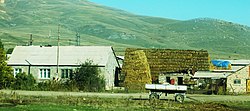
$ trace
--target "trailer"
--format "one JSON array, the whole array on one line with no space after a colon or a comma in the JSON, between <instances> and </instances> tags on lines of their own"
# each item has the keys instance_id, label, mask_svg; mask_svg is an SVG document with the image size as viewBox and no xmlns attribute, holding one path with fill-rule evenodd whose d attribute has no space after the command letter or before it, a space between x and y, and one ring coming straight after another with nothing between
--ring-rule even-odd
<instances>
[{"instance_id":1,"label":"trailer","mask_svg":"<svg viewBox=\"0 0 250 111\"><path fill-rule=\"evenodd\" d=\"M187 86L181 85L172 85L168 83L164 84L145 84L145 88L146 90L150 90L149 95L149 99L159 99L162 94L165 93L165 97L166 96L169 94L176 94L174 95L175 101L183 103L182 102L185 100L183 99L187 96L185 94L187 90Z\"/></svg>"}]
</instances>

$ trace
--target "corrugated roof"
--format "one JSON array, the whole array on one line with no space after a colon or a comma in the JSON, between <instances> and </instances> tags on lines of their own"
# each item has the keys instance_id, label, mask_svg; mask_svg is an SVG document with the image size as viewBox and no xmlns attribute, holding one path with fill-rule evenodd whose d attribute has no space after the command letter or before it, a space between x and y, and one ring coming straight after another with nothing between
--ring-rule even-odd
<instances>
[{"instance_id":1,"label":"corrugated roof","mask_svg":"<svg viewBox=\"0 0 250 111\"><path fill-rule=\"evenodd\" d=\"M214 79L226 78L233 73L223 72L217 72L203 71L197 71L193 77L194 78L213 78L211 79L215 78Z\"/></svg>"},{"instance_id":2,"label":"corrugated roof","mask_svg":"<svg viewBox=\"0 0 250 111\"><path fill-rule=\"evenodd\" d=\"M233 65L246 65L250 64L250 60L225 60L228 61Z\"/></svg>"},{"instance_id":3,"label":"corrugated roof","mask_svg":"<svg viewBox=\"0 0 250 111\"><path fill-rule=\"evenodd\" d=\"M89 59L89 60L93 60L94 64L96 64L100 66L105 66L108 60L108 58L110 54L114 54L111 46L60 46L59 51L59 65L79 65ZM42 46L16 46L13 52L11 57L8 62L8 65L29 65L28 61L29 62L33 65L57 65L57 46L46 47Z\"/></svg>"}]
</instances>

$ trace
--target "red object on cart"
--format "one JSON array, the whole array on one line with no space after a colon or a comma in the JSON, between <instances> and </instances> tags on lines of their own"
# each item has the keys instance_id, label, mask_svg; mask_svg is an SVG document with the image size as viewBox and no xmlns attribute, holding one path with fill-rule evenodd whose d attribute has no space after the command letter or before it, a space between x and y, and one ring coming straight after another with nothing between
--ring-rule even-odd
<instances>
[{"instance_id":1,"label":"red object on cart","mask_svg":"<svg viewBox=\"0 0 250 111\"><path fill-rule=\"evenodd\" d=\"M171 79L170 82L171 85L174 85L175 84L175 80L173 79Z\"/></svg>"}]
</instances>

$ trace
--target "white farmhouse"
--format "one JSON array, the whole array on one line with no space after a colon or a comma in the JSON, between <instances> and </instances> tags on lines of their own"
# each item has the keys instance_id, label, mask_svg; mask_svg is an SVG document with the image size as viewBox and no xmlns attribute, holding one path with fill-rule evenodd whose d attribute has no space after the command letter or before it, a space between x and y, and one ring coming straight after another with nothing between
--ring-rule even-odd
<instances>
[{"instance_id":1,"label":"white farmhouse","mask_svg":"<svg viewBox=\"0 0 250 111\"><path fill-rule=\"evenodd\" d=\"M101 75L105 77L106 85L105 90L111 90L115 86L114 83L118 81L117 78L120 67L113 49L111 46L60 46L59 48L56 46L16 46L14 49L12 54L8 62L8 65L13 67L14 72L14 76L20 72L25 72L28 74L33 74L33 75L37 81L41 81L50 80L54 78L69 78L73 71L77 68L83 63L88 60L92 60L94 64L95 64L99 67L101 71Z\"/></svg>"}]
</instances>

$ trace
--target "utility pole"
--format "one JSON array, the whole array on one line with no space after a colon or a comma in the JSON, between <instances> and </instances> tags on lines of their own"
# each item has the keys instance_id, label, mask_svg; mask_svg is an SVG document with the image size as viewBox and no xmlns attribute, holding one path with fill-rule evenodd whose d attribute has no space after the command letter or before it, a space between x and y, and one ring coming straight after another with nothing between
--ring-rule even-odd
<instances>
[{"instance_id":1,"label":"utility pole","mask_svg":"<svg viewBox=\"0 0 250 111\"><path fill-rule=\"evenodd\" d=\"M68 40L69 46L71 45L71 39Z\"/></svg>"},{"instance_id":2,"label":"utility pole","mask_svg":"<svg viewBox=\"0 0 250 111\"><path fill-rule=\"evenodd\" d=\"M49 37L49 45L52 45L51 40L51 30L49 30L48 39Z\"/></svg>"},{"instance_id":3,"label":"utility pole","mask_svg":"<svg viewBox=\"0 0 250 111\"><path fill-rule=\"evenodd\" d=\"M58 26L58 34L57 47L57 65L56 76L56 80L58 78L59 70L59 47L60 43L59 45L60 39L60 23Z\"/></svg>"},{"instance_id":4,"label":"utility pole","mask_svg":"<svg viewBox=\"0 0 250 111\"><path fill-rule=\"evenodd\" d=\"M76 46L80 46L80 35L77 31L76 34Z\"/></svg>"},{"instance_id":5,"label":"utility pole","mask_svg":"<svg viewBox=\"0 0 250 111\"><path fill-rule=\"evenodd\" d=\"M31 46L33 42L32 34L31 32L30 37L29 46Z\"/></svg>"}]
</instances>

